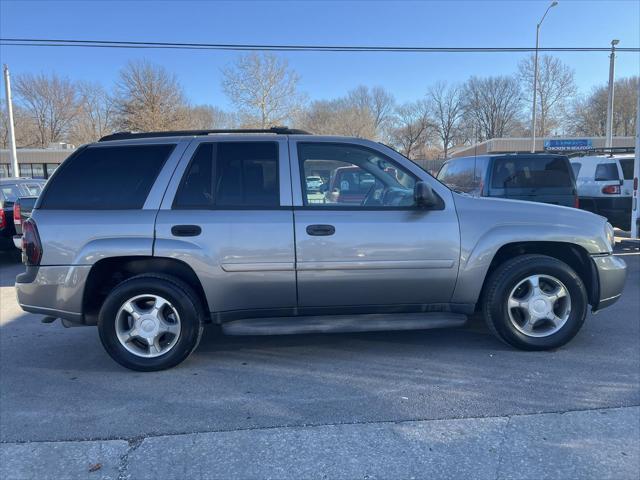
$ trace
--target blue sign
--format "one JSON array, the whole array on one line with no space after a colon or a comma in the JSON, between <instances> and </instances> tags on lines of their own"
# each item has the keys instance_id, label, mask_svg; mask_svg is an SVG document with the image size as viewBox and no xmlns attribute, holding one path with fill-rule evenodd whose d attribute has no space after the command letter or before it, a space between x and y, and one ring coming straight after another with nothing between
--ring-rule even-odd
<instances>
[{"instance_id":1,"label":"blue sign","mask_svg":"<svg viewBox=\"0 0 640 480\"><path fill-rule=\"evenodd\" d=\"M574 151L587 150L592 149L592 139L551 139L544 141L544 150L569 151Z\"/></svg>"}]
</instances>

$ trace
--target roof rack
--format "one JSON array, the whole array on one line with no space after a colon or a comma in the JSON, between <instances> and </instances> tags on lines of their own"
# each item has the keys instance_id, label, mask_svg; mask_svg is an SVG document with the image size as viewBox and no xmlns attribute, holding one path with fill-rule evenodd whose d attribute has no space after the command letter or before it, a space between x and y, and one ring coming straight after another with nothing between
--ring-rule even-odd
<instances>
[{"instance_id":1,"label":"roof rack","mask_svg":"<svg viewBox=\"0 0 640 480\"><path fill-rule=\"evenodd\" d=\"M226 133L246 133L250 134L259 133L266 133L283 135L298 134L310 134L309 132L298 129L292 129L284 127L272 127L268 129L222 129L200 130L181 130L169 131L147 132L116 132L112 134L101 137L98 142L128 139L164 137L175 136L202 136L211 134Z\"/></svg>"},{"instance_id":2,"label":"roof rack","mask_svg":"<svg viewBox=\"0 0 640 480\"><path fill-rule=\"evenodd\" d=\"M570 157L579 157L593 155L607 155L612 156L615 154L635 153L635 147L631 146L632 147L595 147L583 150L570 152L566 152L566 155Z\"/></svg>"}]
</instances>

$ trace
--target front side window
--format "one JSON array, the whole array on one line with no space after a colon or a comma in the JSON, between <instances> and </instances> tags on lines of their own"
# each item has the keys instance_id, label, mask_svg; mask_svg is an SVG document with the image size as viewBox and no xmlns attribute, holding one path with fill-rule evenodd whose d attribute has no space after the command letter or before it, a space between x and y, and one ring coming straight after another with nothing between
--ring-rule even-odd
<instances>
[{"instance_id":1,"label":"front side window","mask_svg":"<svg viewBox=\"0 0 640 480\"><path fill-rule=\"evenodd\" d=\"M235 208L273 208L279 206L278 155L278 145L274 142L222 142L218 143L202 143L194 154L182 180L174 201L174 207L182 209Z\"/></svg>"},{"instance_id":2,"label":"front side window","mask_svg":"<svg viewBox=\"0 0 640 480\"><path fill-rule=\"evenodd\" d=\"M299 143L298 154L301 170L303 199L305 206L324 207L360 207L364 208L397 207L414 207L414 188L417 178L407 170L392 161L380 153L364 147L353 145L322 143Z\"/></svg>"}]
</instances>

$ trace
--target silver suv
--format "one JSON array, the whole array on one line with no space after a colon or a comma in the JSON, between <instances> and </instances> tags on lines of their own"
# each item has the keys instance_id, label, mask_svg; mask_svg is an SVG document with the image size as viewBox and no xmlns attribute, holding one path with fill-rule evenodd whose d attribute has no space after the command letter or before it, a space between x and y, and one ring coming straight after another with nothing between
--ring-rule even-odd
<instances>
[{"instance_id":1,"label":"silver suv","mask_svg":"<svg viewBox=\"0 0 640 480\"><path fill-rule=\"evenodd\" d=\"M295 130L279 128L265 131L206 131L111 135L75 151L52 176L24 228L23 257L27 267L15 284L22 309L60 319L67 325L97 325L103 346L115 361L131 369L149 371L172 367L183 361L197 347L205 324L218 324L224 334L248 335L415 329L460 326L476 311L481 311L495 336L514 347L530 350L554 349L568 342L582 327L589 305L594 312L617 301L623 289L627 266L613 254L613 228L600 216L570 208L512 200L480 198L454 193L412 162L385 145L357 138L314 136ZM309 177L320 177L322 188L309 188Z\"/></svg>"}]
</instances>

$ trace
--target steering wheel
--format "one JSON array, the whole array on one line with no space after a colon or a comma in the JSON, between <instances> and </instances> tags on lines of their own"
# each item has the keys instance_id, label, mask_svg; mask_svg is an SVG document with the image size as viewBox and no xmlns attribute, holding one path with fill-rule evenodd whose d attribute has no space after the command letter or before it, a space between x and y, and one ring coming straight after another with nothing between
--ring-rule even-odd
<instances>
[{"instance_id":1,"label":"steering wheel","mask_svg":"<svg viewBox=\"0 0 640 480\"><path fill-rule=\"evenodd\" d=\"M360 206L375 205L373 204L385 205L384 201L384 197L386 193L387 189L385 185L381 182L382 190L379 200L375 200L372 194L376 191L376 186L378 186L378 181L376 180L369 189L366 194Z\"/></svg>"}]
</instances>

